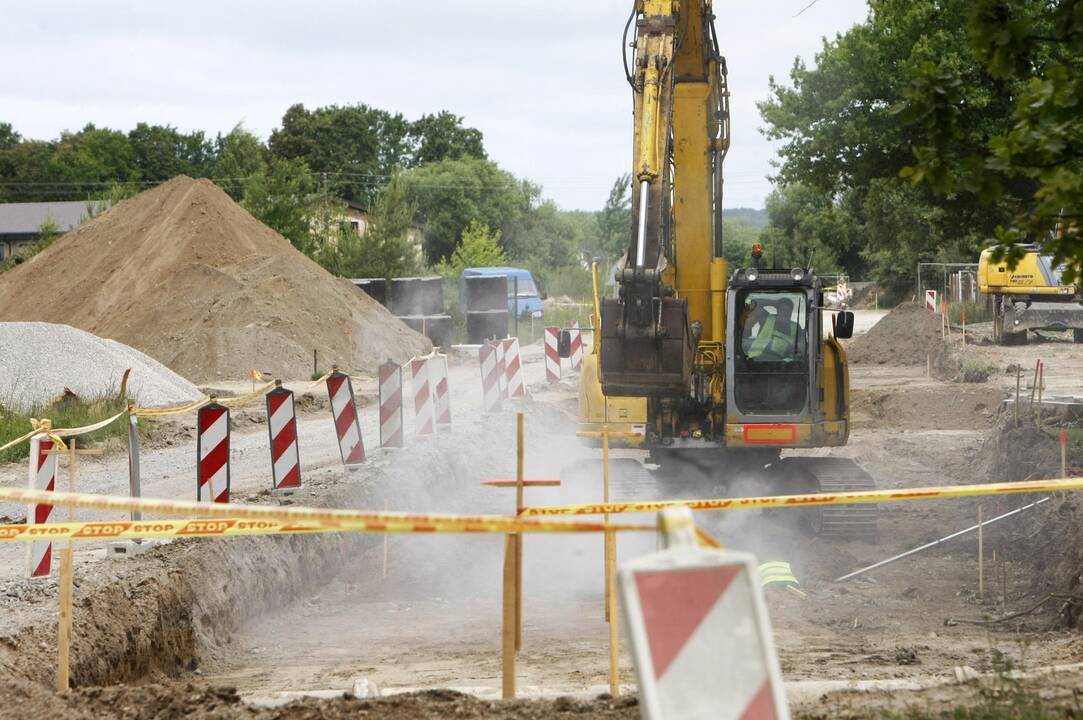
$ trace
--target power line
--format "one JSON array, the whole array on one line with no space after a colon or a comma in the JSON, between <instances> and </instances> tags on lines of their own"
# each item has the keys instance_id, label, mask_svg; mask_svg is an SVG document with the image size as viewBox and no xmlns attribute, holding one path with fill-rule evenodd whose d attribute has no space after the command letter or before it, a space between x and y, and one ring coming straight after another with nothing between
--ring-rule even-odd
<instances>
[{"instance_id":1,"label":"power line","mask_svg":"<svg viewBox=\"0 0 1083 720\"><path fill-rule=\"evenodd\" d=\"M813 0L792 17L797 18L816 4L820 0Z\"/></svg>"}]
</instances>

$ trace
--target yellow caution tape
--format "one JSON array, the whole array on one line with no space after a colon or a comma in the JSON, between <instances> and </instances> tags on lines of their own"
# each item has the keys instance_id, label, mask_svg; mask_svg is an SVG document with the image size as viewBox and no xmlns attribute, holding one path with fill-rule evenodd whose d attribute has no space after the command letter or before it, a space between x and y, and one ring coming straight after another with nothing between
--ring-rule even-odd
<instances>
[{"instance_id":1,"label":"yellow caution tape","mask_svg":"<svg viewBox=\"0 0 1083 720\"><path fill-rule=\"evenodd\" d=\"M202 399L185 405L172 408L146 408L132 407L130 412L139 416L156 417L184 414L190 413L198 410L211 402L211 398L205 395Z\"/></svg>"},{"instance_id":2,"label":"yellow caution tape","mask_svg":"<svg viewBox=\"0 0 1083 720\"><path fill-rule=\"evenodd\" d=\"M519 514L523 517L641 513L654 513L670 507L685 506L693 510L712 511L769 508L789 508L822 505L865 503L877 503L1018 493L1050 492L1083 489L1083 477L1059 479L883 490L853 491L835 493L687 500L622 502L522 508Z\"/></svg>"},{"instance_id":3,"label":"yellow caution tape","mask_svg":"<svg viewBox=\"0 0 1083 720\"><path fill-rule=\"evenodd\" d=\"M453 533L491 532L496 533L543 532L601 532L607 529L619 531L656 531L655 525L607 525L601 522L582 522L562 520L539 521L499 515L480 515L420 514L396 512L376 512L313 508L286 508L224 503L207 503L41 491L19 488L0 488L0 501L102 510L195 516L226 521L257 520L303 527L299 532ZM43 525L0 525L0 528L31 528L60 527L60 523ZM274 534L283 532L275 526L266 528L266 532L260 533L251 528L245 534ZM102 535L81 537L64 535L61 539L100 539ZM18 540L41 539L41 534L30 538L20 535L9 539ZM95 523L74 523L71 527L93 526ZM147 535L144 537L168 537L168 535ZM123 521L104 525L121 525Z\"/></svg>"},{"instance_id":4,"label":"yellow caution tape","mask_svg":"<svg viewBox=\"0 0 1083 720\"><path fill-rule=\"evenodd\" d=\"M126 411L122 411L115 415L93 424L76 428L54 429L49 419L30 419L32 429L27 433L0 446L0 452L25 442L38 435L46 435L60 448L66 449L66 445L62 438L84 435L104 428L124 415Z\"/></svg>"},{"instance_id":5,"label":"yellow caution tape","mask_svg":"<svg viewBox=\"0 0 1083 720\"><path fill-rule=\"evenodd\" d=\"M220 404L232 407L237 406L241 406L258 399L262 397L268 392L275 387L274 382L270 382L262 387L248 394L242 396L230 398L216 398L216 402Z\"/></svg>"}]
</instances>

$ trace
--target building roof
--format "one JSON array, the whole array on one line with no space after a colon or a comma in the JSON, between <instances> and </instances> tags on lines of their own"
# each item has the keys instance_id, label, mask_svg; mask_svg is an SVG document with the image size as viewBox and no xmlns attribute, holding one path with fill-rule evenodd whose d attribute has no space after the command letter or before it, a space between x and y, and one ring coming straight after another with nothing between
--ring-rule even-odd
<instances>
[{"instance_id":1,"label":"building roof","mask_svg":"<svg viewBox=\"0 0 1083 720\"><path fill-rule=\"evenodd\" d=\"M43 223L48 219L57 225L62 232L68 232L89 218L88 205L96 202L105 205L104 201L66 201L60 202L17 203L0 203L0 235L17 234L36 234Z\"/></svg>"}]
</instances>

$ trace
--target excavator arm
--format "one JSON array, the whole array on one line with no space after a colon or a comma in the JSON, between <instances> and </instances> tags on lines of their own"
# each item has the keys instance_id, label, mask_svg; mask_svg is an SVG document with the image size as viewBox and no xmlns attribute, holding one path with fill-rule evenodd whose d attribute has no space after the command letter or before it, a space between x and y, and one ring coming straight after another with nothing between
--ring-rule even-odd
<instances>
[{"instance_id":1,"label":"excavator arm","mask_svg":"<svg viewBox=\"0 0 1083 720\"><path fill-rule=\"evenodd\" d=\"M620 297L603 301L601 381L605 395L630 395L660 398L684 396L692 383L698 348L702 340L724 343L723 304L725 270L703 260L711 257L721 263L722 162L729 145L729 118L724 59L718 54L711 3L703 0L637 0L628 26L635 26L634 54L628 75L634 98L633 172L635 185L631 242L616 275Z\"/></svg>"}]
</instances>

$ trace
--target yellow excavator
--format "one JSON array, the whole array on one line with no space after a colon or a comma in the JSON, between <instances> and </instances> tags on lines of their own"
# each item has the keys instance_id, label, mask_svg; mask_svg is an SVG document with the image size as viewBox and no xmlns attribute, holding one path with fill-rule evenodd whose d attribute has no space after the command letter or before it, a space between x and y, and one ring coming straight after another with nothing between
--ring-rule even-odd
<instances>
[{"instance_id":1,"label":"yellow excavator","mask_svg":"<svg viewBox=\"0 0 1083 720\"><path fill-rule=\"evenodd\" d=\"M1051 256L1043 253L1043 245L1039 243L1018 245L1022 254L1015 266L1010 268L1006 259L997 259L994 248L983 249L979 259L978 282L980 293L993 296L994 308L994 337L998 344L1007 345L1025 344L1030 331L1044 330L1065 332L1071 330L1074 342L1083 344L1083 291L1078 284L1062 282L1065 268L1056 266ZM1063 226L1057 226L1052 233L1060 233Z\"/></svg>"},{"instance_id":2,"label":"yellow excavator","mask_svg":"<svg viewBox=\"0 0 1083 720\"><path fill-rule=\"evenodd\" d=\"M854 314L825 308L822 281L810 267L765 268L760 246L753 247L754 265L729 271L723 256L723 163L731 141L726 61L719 51L711 0L636 0L625 29L624 48L635 48L624 67L634 100L633 180L631 243L615 272L617 297L600 298L595 265L595 339L583 367L580 391L580 436L597 445L603 426L619 431L619 444L644 449L661 482L757 493L866 489L875 486L870 476L849 459L822 457L781 457L784 450L844 446L849 436L849 384L846 354L837 339L852 335ZM839 506L810 517L811 530L831 537L876 537L876 508Z\"/></svg>"}]
</instances>

